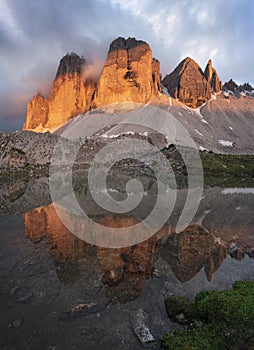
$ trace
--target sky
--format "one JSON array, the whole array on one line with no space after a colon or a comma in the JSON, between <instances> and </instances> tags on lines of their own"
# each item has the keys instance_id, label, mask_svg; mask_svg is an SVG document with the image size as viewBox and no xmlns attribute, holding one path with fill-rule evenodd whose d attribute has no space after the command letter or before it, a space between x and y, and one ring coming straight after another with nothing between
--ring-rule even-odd
<instances>
[{"instance_id":1,"label":"sky","mask_svg":"<svg viewBox=\"0 0 254 350\"><path fill-rule=\"evenodd\" d=\"M232 78L239 83L249 82L254 84L254 0L248 0L62 0L0 0L0 131L12 131L21 129L25 120L27 103L38 91L47 96L52 82L55 76L59 61L67 52L74 52L85 57L90 65L91 73L96 75L100 73L106 58L110 42L118 37L133 37L148 42L153 52L153 56L160 60L163 77L174 69L182 59L188 56L197 61L203 70L209 58L213 59L213 64L223 82Z\"/></svg>"}]
</instances>

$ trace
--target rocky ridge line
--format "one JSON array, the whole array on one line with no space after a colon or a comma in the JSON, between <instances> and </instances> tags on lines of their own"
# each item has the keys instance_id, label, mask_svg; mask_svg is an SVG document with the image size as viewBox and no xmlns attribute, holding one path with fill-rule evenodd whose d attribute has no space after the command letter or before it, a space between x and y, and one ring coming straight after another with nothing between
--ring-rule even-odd
<instances>
[{"instance_id":1,"label":"rocky ridge line","mask_svg":"<svg viewBox=\"0 0 254 350\"><path fill-rule=\"evenodd\" d=\"M160 62L152 57L152 52L150 47L146 42L132 38L125 39L120 37L111 43L106 61L102 72L98 82L87 79L87 65L85 59L73 53L68 54L61 59L56 75L48 98L44 98L41 94L37 94L28 104L26 121L24 127L25 130L32 130L42 132L49 131L53 131L74 116L86 112L92 108L114 103L125 102L132 101L130 102L146 103L157 97L160 90Z\"/></svg>"}]
</instances>

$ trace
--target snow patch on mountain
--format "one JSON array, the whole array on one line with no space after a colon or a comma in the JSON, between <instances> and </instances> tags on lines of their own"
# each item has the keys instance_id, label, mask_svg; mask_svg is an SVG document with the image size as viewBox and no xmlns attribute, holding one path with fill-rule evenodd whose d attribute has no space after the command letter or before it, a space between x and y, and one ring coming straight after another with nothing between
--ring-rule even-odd
<instances>
[{"instance_id":1,"label":"snow patch on mountain","mask_svg":"<svg viewBox=\"0 0 254 350\"><path fill-rule=\"evenodd\" d=\"M233 142L231 141L222 140L218 140L219 143L223 146L229 147L233 147Z\"/></svg>"}]
</instances>

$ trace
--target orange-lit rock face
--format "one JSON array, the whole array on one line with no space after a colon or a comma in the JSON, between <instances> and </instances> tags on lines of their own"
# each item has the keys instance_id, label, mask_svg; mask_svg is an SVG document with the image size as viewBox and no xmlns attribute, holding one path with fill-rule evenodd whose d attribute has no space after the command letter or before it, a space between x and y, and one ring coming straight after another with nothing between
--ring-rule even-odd
<instances>
[{"instance_id":1,"label":"orange-lit rock face","mask_svg":"<svg viewBox=\"0 0 254 350\"><path fill-rule=\"evenodd\" d=\"M52 203L50 206L37 208L28 213L24 214L24 218L26 230L26 238L28 238L33 242L37 242L44 238L47 238L47 243L50 249L51 253L54 257L57 262L61 262L68 259L73 260L77 255L82 253L82 249L84 245L84 241L81 241L68 230L61 221L58 216Z\"/></svg>"},{"instance_id":2,"label":"orange-lit rock face","mask_svg":"<svg viewBox=\"0 0 254 350\"><path fill-rule=\"evenodd\" d=\"M67 121L72 117L78 114L82 113L86 111L90 108L91 101L94 90L94 84L87 82L84 83L83 76L78 73L74 73L58 77L53 83L49 99L49 114L47 123L45 127L52 129L56 128L61 125Z\"/></svg>"},{"instance_id":3,"label":"orange-lit rock face","mask_svg":"<svg viewBox=\"0 0 254 350\"><path fill-rule=\"evenodd\" d=\"M155 263L157 259L157 249L160 239L167 237L169 234L169 228L162 228L159 232L147 240L140 243L134 246L115 249L111 249L98 247L98 255L101 261L102 267L105 272L105 282L110 285L113 284L119 284L123 278L123 274L127 271L129 273L143 275L142 281L146 276L150 276L154 268ZM100 223L109 227L120 227L122 228L132 226L138 224L138 221L131 218L114 218L109 216L104 219ZM145 226L140 228L140 234L142 235L141 231L145 229Z\"/></svg>"},{"instance_id":4,"label":"orange-lit rock face","mask_svg":"<svg viewBox=\"0 0 254 350\"><path fill-rule=\"evenodd\" d=\"M157 259L157 252L160 239L169 235L169 228L162 228L158 233L149 239L135 246L116 249L111 249L92 246L74 236L62 223L57 214L53 204L46 207L41 207L24 214L25 225L26 229L26 237L35 243L39 241L43 238L46 238L50 251L57 263L65 261L74 262L81 269L85 269L95 262L89 260L92 256L91 252L95 253L100 263L100 269L103 273L103 282L109 286L119 287L115 292L121 300L124 295L129 298L136 298L142 290L147 277L151 276ZM129 218L114 218L110 216L104 218L100 223L109 227L120 227L122 228L136 225L139 221ZM80 228L88 228L82 218ZM68 220L73 220L70 214ZM90 229L92 225L88 225Z\"/></svg>"},{"instance_id":5,"label":"orange-lit rock face","mask_svg":"<svg viewBox=\"0 0 254 350\"><path fill-rule=\"evenodd\" d=\"M32 100L28 102L27 109L27 113L26 122L24 126L25 131L26 130L31 130L36 128L40 125L45 128L48 120L48 101L40 94L35 95Z\"/></svg>"},{"instance_id":6,"label":"orange-lit rock face","mask_svg":"<svg viewBox=\"0 0 254 350\"><path fill-rule=\"evenodd\" d=\"M97 107L113 103L126 102L131 101L136 102L145 103L153 99L157 96L160 89L160 62L152 58L152 52L148 44L142 41L138 41L134 38L130 38L126 40L123 38L119 38L111 43L107 59L97 87L93 103L93 107Z\"/></svg>"},{"instance_id":7,"label":"orange-lit rock face","mask_svg":"<svg viewBox=\"0 0 254 350\"><path fill-rule=\"evenodd\" d=\"M24 129L38 131L38 132L53 131L71 118L90 109L109 104L123 102L136 102L145 103L152 100L157 97L160 90L160 64L158 60L152 58L152 52L148 44L142 41L138 41L133 38L126 39L118 37L110 46L107 60L95 91L96 83L86 78L86 73L85 60L74 53L66 55L60 62L56 76L51 88L49 97L45 98L38 93L28 104L27 116Z\"/></svg>"},{"instance_id":8,"label":"orange-lit rock face","mask_svg":"<svg viewBox=\"0 0 254 350\"><path fill-rule=\"evenodd\" d=\"M216 71L213 67L212 64L212 60L210 59L207 64L204 74L204 75L207 80L209 85L212 92L217 93L222 90L222 84Z\"/></svg>"},{"instance_id":9,"label":"orange-lit rock face","mask_svg":"<svg viewBox=\"0 0 254 350\"><path fill-rule=\"evenodd\" d=\"M45 98L38 93L28 104L28 108L26 121L24 129L42 132L47 130L52 131L67 121L72 117L80 113L86 112L90 108L91 102L95 87L95 82L87 81L85 75L85 60L77 55L75 54L65 55L60 62L55 80L54 81L51 88L49 97Z\"/></svg>"},{"instance_id":10,"label":"orange-lit rock face","mask_svg":"<svg viewBox=\"0 0 254 350\"><path fill-rule=\"evenodd\" d=\"M168 75L163 79L162 83L168 90L171 96L178 99L189 107L194 108L198 107L204 103L211 98L211 93L218 93L221 89L221 82L215 70L212 66L212 62L213 61L209 60L204 74L199 65L193 60L188 57L178 65L172 73Z\"/></svg>"}]
</instances>

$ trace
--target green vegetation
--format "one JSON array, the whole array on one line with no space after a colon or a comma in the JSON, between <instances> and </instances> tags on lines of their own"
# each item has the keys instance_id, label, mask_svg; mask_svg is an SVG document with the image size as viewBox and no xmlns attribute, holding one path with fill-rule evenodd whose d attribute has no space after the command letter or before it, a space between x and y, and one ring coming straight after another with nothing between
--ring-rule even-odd
<instances>
[{"instance_id":1,"label":"green vegetation","mask_svg":"<svg viewBox=\"0 0 254 350\"><path fill-rule=\"evenodd\" d=\"M244 186L254 186L254 155L226 155L203 152L200 152L200 156L202 161L204 174L205 184L207 186L218 186L223 187L227 186L229 187L238 186L242 184Z\"/></svg>"},{"instance_id":2,"label":"green vegetation","mask_svg":"<svg viewBox=\"0 0 254 350\"><path fill-rule=\"evenodd\" d=\"M230 155L218 154L211 152L202 152L199 152L203 167L204 179L204 185L207 187L212 187L216 186L221 187L237 187L241 186L246 187L250 187L254 186L254 155ZM174 145L162 151L173 167L177 180L179 187L186 187L187 185L187 176L187 170L180 153ZM183 148L180 149L181 153L187 152L187 154L191 155L192 150Z\"/></svg>"},{"instance_id":3,"label":"green vegetation","mask_svg":"<svg viewBox=\"0 0 254 350\"><path fill-rule=\"evenodd\" d=\"M166 334L162 340L162 349L167 350L204 350L224 350L228 349L233 350L250 349L254 349L254 282L249 282L244 281L240 282L236 282L230 290L220 291L206 291L200 292L192 303L182 297L173 296L166 299L166 304L167 312L172 321L177 321L179 312L185 316L188 326L186 329L179 331L172 331Z\"/></svg>"},{"instance_id":4,"label":"green vegetation","mask_svg":"<svg viewBox=\"0 0 254 350\"><path fill-rule=\"evenodd\" d=\"M166 302L166 307L167 313L170 319L174 322L183 323L183 324L191 320L192 309L191 304L185 297L181 296L176 296L174 295L166 299L165 304ZM184 318L179 318L179 315L184 315Z\"/></svg>"}]
</instances>

